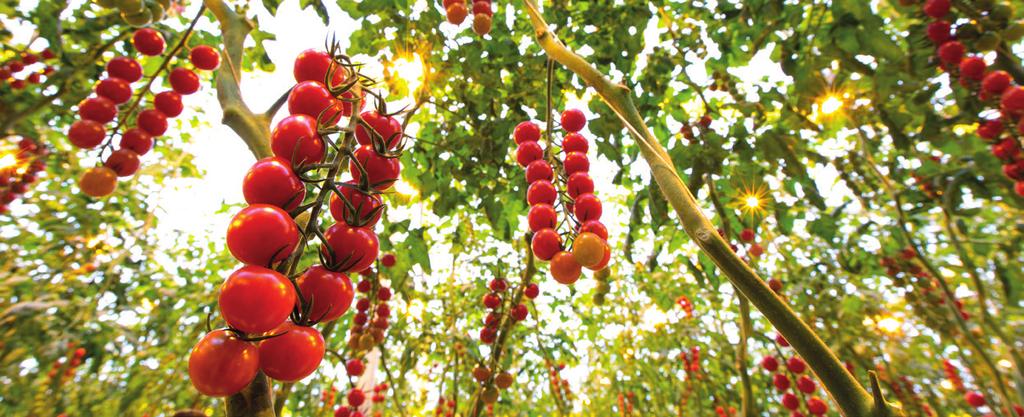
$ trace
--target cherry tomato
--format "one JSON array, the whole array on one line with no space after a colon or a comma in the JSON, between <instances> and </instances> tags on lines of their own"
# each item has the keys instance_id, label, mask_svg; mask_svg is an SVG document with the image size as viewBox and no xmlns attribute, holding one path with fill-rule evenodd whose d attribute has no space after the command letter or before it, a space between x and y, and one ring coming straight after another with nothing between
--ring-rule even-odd
<instances>
[{"instance_id":1,"label":"cherry tomato","mask_svg":"<svg viewBox=\"0 0 1024 417\"><path fill-rule=\"evenodd\" d=\"M119 176L123 177L130 176L137 172L140 164L139 157L134 151L127 149L119 149L112 152L108 157L104 163L105 166L113 170Z\"/></svg>"},{"instance_id":2,"label":"cherry tomato","mask_svg":"<svg viewBox=\"0 0 1024 417\"><path fill-rule=\"evenodd\" d=\"M379 154L369 145L362 145L354 153L355 158L350 160L349 169L354 182L358 183L362 178L362 174L357 165L356 160L366 170L368 184L379 191L388 190L398 178L400 173L401 167L397 158L391 158L385 157Z\"/></svg>"},{"instance_id":3,"label":"cherry tomato","mask_svg":"<svg viewBox=\"0 0 1024 417\"><path fill-rule=\"evenodd\" d=\"M189 377L194 387L202 394L216 397L232 395L242 390L253 380L259 369L259 352L256 346L237 338L227 330L216 330L206 335L202 340L195 345L189 357Z\"/></svg>"},{"instance_id":4,"label":"cherry tomato","mask_svg":"<svg viewBox=\"0 0 1024 417\"><path fill-rule=\"evenodd\" d=\"M392 253L385 253L381 258L381 266L389 268L394 266L396 262L396 256Z\"/></svg>"},{"instance_id":5,"label":"cherry tomato","mask_svg":"<svg viewBox=\"0 0 1024 417\"><path fill-rule=\"evenodd\" d=\"M106 135L103 124L90 120L78 120L71 125L68 132L68 137L71 143L78 148L89 149L94 148L102 142Z\"/></svg>"},{"instance_id":6,"label":"cherry tomato","mask_svg":"<svg viewBox=\"0 0 1024 417\"><path fill-rule=\"evenodd\" d=\"M334 219L339 222L345 222L351 225L359 226L372 227L379 221L383 210L377 209L382 206L382 201L379 195L364 193L355 188L357 184L350 182L346 184L351 186L342 186L338 187L340 192L348 201L348 202L354 210L349 211L347 203L336 195L332 193L329 205L330 212ZM353 211L358 214L358 218L353 218ZM358 224L361 222L366 222L363 224Z\"/></svg>"},{"instance_id":7,"label":"cherry tomato","mask_svg":"<svg viewBox=\"0 0 1024 417\"><path fill-rule=\"evenodd\" d=\"M552 229L556 227L557 223L557 213L554 208L554 207L548 204L537 204L530 207L528 214L528 223L531 231L538 232L543 229Z\"/></svg>"},{"instance_id":8,"label":"cherry tomato","mask_svg":"<svg viewBox=\"0 0 1024 417\"><path fill-rule=\"evenodd\" d=\"M321 83L325 83L328 70L333 71L332 76L332 85L337 86L343 83L343 79L345 74L345 70L337 65L331 68L331 58L327 52L313 49L309 49L299 53L299 55L295 58L293 68L293 74L296 82L313 81Z\"/></svg>"},{"instance_id":9,"label":"cherry tomato","mask_svg":"<svg viewBox=\"0 0 1024 417\"><path fill-rule=\"evenodd\" d=\"M583 129L586 124L586 118L582 111L575 109L570 109L565 111L561 115L561 125L566 131L573 132L577 132Z\"/></svg>"},{"instance_id":10,"label":"cherry tomato","mask_svg":"<svg viewBox=\"0 0 1024 417\"><path fill-rule=\"evenodd\" d=\"M562 146L563 152L567 153L572 152L578 152L586 154L589 148L588 140L580 134L576 133L570 133L563 138Z\"/></svg>"},{"instance_id":11,"label":"cherry tomato","mask_svg":"<svg viewBox=\"0 0 1024 417\"><path fill-rule=\"evenodd\" d=\"M169 74L168 79L174 91L183 95L188 95L198 91L200 84L198 76L192 71L185 68L179 67L173 69Z\"/></svg>"},{"instance_id":12,"label":"cherry tomato","mask_svg":"<svg viewBox=\"0 0 1024 417\"><path fill-rule=\"evenodd\" d=\"M578 152L571 152L566 154L564 161L564 168L566 175L571 175L578 172L589 172L589 160L585 154Z\"/></svg>"},{"instance_id":13,"label":"cherry tomato","mask_svg":"<svg viewBox=\"0 0 1024 417\"><path fill-rule=\"evenodd\" d=\"M258 161L250 168L243 181L242 189L246 202L250 204L268 204L289 210L299 207L305 196L305 186L294 173L289 162L281 157L267 157Z\"/></svg>"},{"instance_id":14,"label":"cherry tomato","mask_svg":"<svg viewBox=\"0 0 1024 417\"><path fill-rule=\"evenodd\" d=\"M575 199L582 194L593 193L594 189L594 184L593 180L587 172L576 172L569 176L566 185L566 190L570 198Z\"/></svg>"},{"instance_id":15,"label":"cherry tomato","mask_svg":"<svg viewBox=\"0 0 1024 417\"><path fill-rule=\"evenodd\" d=\"M112 121L117 116L117 107L114 102L104 97L90 97L79 103L79 114L82 119L95 121L102 124Z\"/></svg>"},{"instance_id":16,"label":"cherry tomato","mask_svg":"<svg viewBox=\"0 0 1024 417\"><path fill-rule=\"evenodd\" d=\"M244 263L263 266L285 259L293 252L300 238L299 230L290 216L280 208L265 204L255 204L244 209L234 216L227 231L227 245L229 250L235 258Z\"/></svg>"},{"instance_id":17,"label":"cherry tomato","mask_svg":"<svg viewBox=\"0 0 1024 417\"><path fill-rule=\"evenodd\" d=\"M267 332L279 326L287 320L297 300L293 285L285 276L273 270L254 265L245 265L232 273L221 287L218 301L222 317L232 327L248 334L255 334Z\"/></svg>"},{"instance_id":18,"label":"cherry tomato","mask_svg":"<svg viewBox=\"0 0 1024 417\"><path fill-rule=\"evenodd\" d=\"M336 125L343 114L344 108L343 103L336 99L320 81L301 81L293 88L288 97L288 111L293 115L303 114L311 117L322 125Z\"/></svg>"},{"instance_id":19,"label":"cherry tomato","mask_svg":"<svg viewBox=\"0 0 1024 417\"><path fill-rule=\"evenodd\" d=\"M138 52L144 55L151 56L156 56L162 54L166 45L161 33L153 29L149 28L144 28L136 31L133 35L132 42Z\"/></svg>"},{"instance_id":20,"label":"cherry tomato","mask_svg":"<svg viewBox=\"0 0 1024 417\"><path fill-rule=\"evenodd\" d=\"M387 149L393 149L401 142L402 136L402 125L396 118L389 116L382 115L376 111L368 111L361 114L361 119L375 131L387 145ZM374 139L367 131L362 124L358 124L355 134L357 140L360 145L371 145Z\"/></svg>"},{"instance_id":21,"label":"cherry tomato","mask_svg":"<svg viewBox=\"0 0 1024 417\"><path fill-rule=\"evenodd\" d=\"M343 273L330 271L321 265L313 265L297 280L302 297L311 305L308 318L320 322L325 322L334 320L345 314L350 307L354 297L354 289L350 279Z\"/></svg>"},{"instance_id":22,"label":"cherry tomato","mask_svg":"<svg viewBox=\"0 0 1024 417\"><path fill-rule=\"evenodd\" d=\"M324 340L319 331L310 327L300 326L290 322L286 322L271 332L280 336L262 340L259 344L259 367L269 377L282 382L293 382L298 381L310 375L316 370L323 358L325 351Z\"/></svg>"},{"instance_id":23,"label":"cherry tomato","mask_svg":"<svg viewBox=\"0 0 1024 417\"><path fill-rule=\"evenodd\" d=\"M525 174L528 185L539 180L552 181L553 177L553 171L549 163L540 158L540 160L536 160L527 165Z\"/></svg>"},{"instance_id":24,"label":"cherry tomato","mask_svg":"<svg viewBox=\"0 0 1024 417\"><path fill-rule=\"evenodd\" d=\"M556 254L551 258L550 271L553 278L561 284L570 285L576 282L579 278L581 274L581 266L576 260L572 252L562 251Z\"/></svg>"},{"instance_id":25,"label":"cherry tomato","mask_svg":"<svg viewBox=\"0 0 1024 417\"><path fill-rule=\"evenodd\" d=\"M525 121L518 124L515 128L513 134L514 141L518 145L522 143L530 141L534 142L538 141L541 135L541 131L538 125L529 121Z\"/></svg>"},{"instance_id":26,"label":"cherry tomato","mask_svg":"<svg viewBox=\"0 0 1024 417\"><path fill-rule=\"evenodd\" d=\"M206 45L200 45L191 49L189 55L191 63L198 69L207 70L213 70L218 68L220 63L220 56L217 50L210 46Z\"/></svg>"},{"instance_id":27,"label":"cherry tomato","mask_svg":"<svg viewBox=\"0 0 1024 417\"><path fill-rule=\"evenodd\" d=\"M574 212L579 222L584 222L592 220L600 220L602 212L602 203L595 195L591 193L583 194L575 198Z\"/></svg>"},{"instance_id":28,"label":"cherry tomato","mask_svg":"<svg viewBox=\"0 0 1024 417\"><path fill-rule=\"evenodd\" d=\"M609 264L611 256L611 249L609 245L605 241L604 248L604 252L603 256L600 261L596 265L588 266L587 268L593 271L598 271L604 269Z\"/></svg>"},{"instance_id":29,"label":"cherry tomato","mask_svg":"<svg viewBox=\"0 0 1024 417\"><path fill-rule=\"evenodd\" d=\"M120 148L129 149L140 155L144 155L150 151L153 145L153 140L151 136L140 128L131 128L123 133L119 143Z\"/></svg>"},{"instance_id":30,"label":"cherry tomato","mask_svg":"<svg viewBox=\"0 0 1024 417\"><path fill-rule=\"evenodd\" d=\"M535 256L539 259L547 261L552 259L553 256L561 250L561 238L554 229L549 228L540 230L534 234L531 243L531 247Z\"/></svg>"},{"instance_id":31,"label":"cherry tomato","mask_svg":"<svg viewBox=\"0 0 1024 417\"><path fill-rule=\"evenodd\" d=\"M323 160L326 146L317 131L317 124L314 118L304 114L294 114L281 120L276 126L271 134L271 149L275 155L287 161L295 161L296 164L317 163Z\"/></svg>"},{"instance_id":32,"label":"cherry tomato","mask_svg":"<svg viewBox=\"0 0 1024 417\"><path fill-rule=\"evenodd\" d=\"M114 77L122 79L130 83L140 80L142 77L142 68L140 64L133 59L124 56L120 56L112 59L107 63L106 68L107 72L110 77Z\"/></svg>"},{"instance_id":33,"label":"cherry tomato","mask_svg":"<svg viewBox=\"0 0 1024 417\"><path fill-rule=\"evenodd\" d=\"M553 205L557 197L557 192L554 186L550 181L543 180L539 180L532 183L529 187L527 193L527 200L530 205L543 204Z\"/></svg>"},{"instance_id":34,"label":"cherry tomato","mask_svg":"<svg viewBox=\"0 0 1024 417\"><path fill-rule=\"evenodd\" d=\"M600 237L603 240L607 241L608 237L608 233L607 228L599 221L593 220L583 222L579 229L579 233L583 233L588 232L593 233Z\"/></svg>"},{"instance_id":35,"label":"cherry tomato","mask_svg":"<svg viewBox=\"0 0 1024 417\"><path fill-rule=\"evenodd\" d=\"M117 174L109 168L105 167L94 167L87 170L80 179L78 184L81 191L87 195L94 197L102 197L110 194L115 190L117 179Z\"/></svg>"},{"instance_id":36,"label":"cherry tomato","mask_svg":"<svg viewBox=\"0 0 1024 417\"><path fill-rule=\"evenodd\" d=\"M607 245L600 237L593 233L585 232L578 235L574 241L572 253L579 264L585 267L593 267L598 265L602 260L605 254L605 250Z\"/></svg>"},{"instance_id":37,"label":"cherry tomato","mask_svg":"<svg viewBox=\"0 0 1024 417\"><path fill-rule=\"evenodd\" d=\"M528 141L519 144L516 151L516 159L518 164L523 167L527 167L531 163L535 161L543 159L543 150L537 141Z\"/></svg>"},{"instance_id":38,"label":"cherry tomato","mask_svg":"<svg viewBox=\"0 0 1024 417\"><path fill-rule=\"evenodd\" d=\"M324 234L326 244L322 248L322 252L333 266L337 266L337 270L343 272L355 272L362 271L370 267L377 258L379 253L379 243L378 238L371 228L350 226L343 222L332 225Z\"/></svg>"},{"instance_id":39,"label":"cherry tomato","mask_svg":"<svg viewBox=\"0 0 1024 417\"><path fill-rule=\"evenodd\" d=\"M183 109L183 105L181 95L173 91L163 91L163 92L156 94L153 99L154 107L162 113L168 118L176 117L182 113Z\"/></svg>"},{"instance_id":40,"label":"cherry tomato","mask_svg":"<svg viewBox=\"0 0 1024 417\"><path fill-rule=\"evenodd\" d=\"M159 136L164 134L168 127L167 117L161 112L155 109L147 109L140 112L137 116L136 125L151 136Z\"/></svg>"},{"instance_id":41,"label":"cherry tomato","mask_svg":"<svg viewBox=\"0 0 1024 417\"><path fill-rule=\"evenodd\" d=\"M117 104L121 104L126 102L131 99L132 93L130 83L120 78L112 77L110 78L106 78L98 82L95 88L97 95L108 99Z\"/></svg>"}]
</instances>

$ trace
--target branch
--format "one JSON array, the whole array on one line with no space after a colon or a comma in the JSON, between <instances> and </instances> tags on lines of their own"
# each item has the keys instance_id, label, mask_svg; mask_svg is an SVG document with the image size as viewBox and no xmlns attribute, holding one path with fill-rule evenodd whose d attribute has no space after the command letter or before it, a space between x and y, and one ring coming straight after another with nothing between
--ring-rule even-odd
<instances>
[{"instance_id":1,"label":"branch","mask_svg":"<svg viewBox=\"0 0 1024 417\"><path fill-rule=\"evenodd\" d=\"M523 0L536 34L537 41L549 57L557 61L572 71L597 92L621 120L639 145L641 153L650 166L652 174L666 198L676 212L685 230L733 283L791 344L806 361L822 382L845 416L885 416L900 414L886 403L879 404L847 370L834 354L806 323L801 320L767 285L761 278L733 253L728 245L717 233L674 168L667 153L650 131L632 101L629 90L623 85L614 84L585 60L566 48L550 31L533 0Z\"/></svg>"}]
</instances>

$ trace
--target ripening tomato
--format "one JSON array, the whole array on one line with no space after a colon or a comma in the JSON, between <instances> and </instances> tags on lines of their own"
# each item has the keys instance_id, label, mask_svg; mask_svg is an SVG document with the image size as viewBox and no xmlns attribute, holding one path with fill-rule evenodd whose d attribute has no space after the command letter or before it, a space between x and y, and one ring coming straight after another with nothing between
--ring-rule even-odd
<instances>
[{"instance_id":1,"label":"ripening tomato","mask_svg":"<svg viewBox=\"0 0 1024 417\"><path fill-rule=\"evenodd\" d=\"M387 145L387 149L394 149L401 141L403 135L401 123L394 117L381 114L376 111L369 111L361 113L360 118L376 132ZM374 138L367 131L361 123L356 128L355 135L357 140L360 145L372 145Z\"/></svg>"},{"instance_id":2,"label":"ripening tomato","mask_svg":"<svg viewBox=\"0 0 1024 417\"><path fill-rule=\"evenodd\" d=\"M94 197L102 197L110 194L115 190L117 179L117 174L109 168L105 167L94 167L87 170L82 176L79 181L79 187L84 194Z\"/></svg>"},{"instance_id":3,"label":"ripening tomato","mask_svg":"<svg viewBox=\"0 0 1024 417\"><path fill-rule=\"evenodd\" d=\"M378 222L381 217L382 211L382 201L379 195L373 194L367 194L357 189L357 184L353 182L348 182L338 187L340 192L348 202L348 204L334 193L331 196L329 206L330 212L334 219L339 222L345 222L350 225L357 226L373 227ZM353 213L358 214L357 219ZM350 205L353 210L349 210Z\"/></svg>"},{"instance_id":4,"label":"ripening tomato","mask_svg":"<svg viewBox=\"0 0 1024 417\"><path fill-rule=\"evenodd\" d=\"M535 142L539 140L541 133L540 127L534 123L529 121L525 121L518 124L515 128L513 134L514 141L518 145L524 142L531 141Z\"/></svg>"},{"instance_id":5,"label":"ripening tomato","mask_svg":"<svg viewBox=\"0 0 1024 417\"><path fill-rule=\"evenodd\" d=\"M294 86L289 94L288 101L288 108L291 115L303 114L311 117L321 125L336 126L344 110L343 103L336 99L322 83L317 81L303 81Z\"/></svg>"},{"instance_id":6,"label":"ripening tomato","mask_svg":"<svg viewBox=\"0 0 1024 417\"><path fill-rule=\"evenodd\" d=\"M217 50L210 46L206 45L199 45L191 49L189 56L191 63L197 68L204 70L213 70L218 68L220 63L220 56Z\"/></svg>"},{"instance_id":7,"label":"ripening tomato","mask_svg":"<svg viewBox=\"0 0 1024 417\"><path fill-rule=\"evenodd\" d=\"M112 77L101 80L97 83L95 89L97 95L108 99L117 104L121 104L126 102L131 99L132 91L129 83L121 78Z\"/></svg>"},{"instance_id":8,"label":"ripening tomato","mask_svg":"<svg viewBox=\"0 0 1024 417\"><path fill-rule=\"evenodd\" d=\"M325 322L334 320L345 314L351 306L354 296L354 289L350 279L345 273L331 271L321 265L313 265L302 274L297 281L301 295L310 306L308 318L320 322Z\"/></svg>"},{"instance_id":9,"label":"ripening tomato","mask_svg":"<svg viewBox=\"0 0 1024 417\"><path fill-rule=\"evenodd\" d=\"M368 184L379 191L383 191L389 189L399 177L401 166L397 158L391 158L378 154L370 145L362 145L354 153L354 158L350 159L349 170L354 182L358 183L362 178L362 173L359 169L359 164L366 172Z\"/></svg>"},{"instance_id":10,"label":"ripening tomato","mask_svg":"<svg viewBox=\"0 0 1024 417\"><path fill-rule=\"evenodd\" d=\"M583 129L586 124L586 118L583 112L578 109L570 109L563 112L560 118L563 129L570 132L577 132Z\"/></svg>"},{"instance_id":11,"label":"ripening tomato","mask_svg":"<svg viewBox=\"0 0 1024 417\"><path fill-rule=\"evenodd\" d=\"M162 54L166 45L163 37L161 33L151 28L144 28L136 31L132 37L132 42L138 52L144 55L151 56L156 56Z\"/></svg>"},{"instance_id":12,"label":"ripening tomato","mask_svg":"<svg viewBox=\"0 0 1024 417\"><path fill-rule=\"evenodd\" d=\"M104 163L105 166L113 170L118 176L123 177L130 176L137 172L140 165L139 156L134 151L127 149L119 149L112 152L108 157Z\"/></svg>"},{"instance_id":13,"label":"ripening tomato","mask_svg":"<svg viewBox=\"0 0 1024 417\"><path fill-rule=\"evenodd\" d=\"M124 132L121 137L119 144L120 148L129 149L140 155L144 155L150 151L153 145L153 140L151 136L140 128L131 128Z\"/></svg>"},{"instance_id":14,"label":"ripening tomato","mask_svg":"<svg viewBox=\"0 0 1024 417\"><path fill-rule=\"evenodd\" d=\"M279 326L287 320L297 302L297 297L292 283L283 275L273 270L255 265L245 265L233 272L221 287L218 302L222 317L230 326L247 334L257 334L267 332Z\"/></svg>"},{"instance_id":15,"label":"ripening tomato","mask_svg":"<svg viewBox=\"0 0 1024 417\"><path fill-rule=\"evenodd\" d=\"M104 97L90 97L79 103L79 114L82 119L95 121L102 124L112 121L117 116L117 107L114 102Z\"/></svg>"},{"instance_id":16,"label":"ripening tomato","mask_svg":"<svg viewBox=\"0 0 1024 417\"><path fill-rule=\"evenodd\" d=\"M321 250L334 269L343 272L358 272L369 268L377 258L379 253L379 246L378 237L371 228L350 226L342 221L328 228L324 235L326 243Z\"/></svg>"},{"instance_id":17,"label":"ripening tomato","mask_svg":"<svg viewBox=\"0 0 1024 417\"><path fill-rule=\"evenodd\" d=\"M574 241L572 253L579 264L585 267L593 267L598 265L604 257L607 244L600 237L593 233L585 232L578 235Z\"/></svg>"},{"instance_id":18,"label":"ripening tomato","mask_svg":"<svg viewBox=\"0 0 1024 417\"><path fill-rule=\"evenodd\" d=\"M259 369L259 355L258 348L254 345L237 338L227 330L216 330L206 335L202 340L195 345L189 357L189 377L194 387L202 394L216 397L232 395L242 390L253 380Z\"/></svg>"},{"instance_id":19,"label":"ripening tomato","mask_svg":"<svg viewBox=\"0 0 1024 417\"><path fill-rule=\"evenodd\" d=\"M161 112L155 109L147 109L142 111L137 115L136 124L139 128L152 136L159 136L164 134L168 127L167 117Z\"/></svg>"},{"instance_id":20,"label":"ripening tomato","mask_svg":"<svg viewBox=\"0 0 1024 417\"><path fill-rule=\"evenodd\" d=\"M263 340L258 344L260 369L270 378L284 382L293 382L301 380L314 372L322 360L325 352L324 340L319 331L310 327L296 325L291 322L286 322L271 332L280 336Z\"/></svg>"},{"instance_id":21,"label":"ripening tomato","mask_svg":"<svg viewBox=\"0 0 1024 417\"><path fill-rule=\"evenodd\" d=\"M98 122L90 120L78 120L71 125L68 131L68 137L70 142L75 146L79 148L88 149L94 148L102 142L106 135L104 125Z\"/></svg>"},{"instance_id":22,"label":"ripening tomato","mask_svg":"<svg viewBox=\"0 0 1024 417\"><path fill-rule=\"evenodd\" d=\"M234 216L227 231L227 245L229 250L235 258L244 263L265 266L284 259L291 255L299 241L300 235L298 228L290 216L280 208L265 204L257 204L247 207Z\"/></svg>"},{"instance_id":23,"label":"ripening tomato","mask_svg":"<svg viewBox=\"0 0 1024 417\"><path fill-rule=\"evenodd\" d=\"M576 260L572 252L562 251L556 254L551 258L550 271L553 278L561 284L570 285L576 282L579 278L581 274L581 266Z\"/></svg>"},{"instance_id":24,"label":"ripening tomato","mask_svg":"<svg viewBox=\"0 0 1024 417\"><path fill-rule=\"evenodd\" d=\"M542 159L544 155L543 149L541 147L538 142L532 141L527 141L518 145L516 152L516 159L518 164L523 167L526 167L533 162Z\"/></svg>"},{"instance_id":25,"label":"ripening tomato","mask_svg":"<svg viewBox=\"0 0 1024 417\"><path fill-rule=\"evenodd\" d=\"M198 76L192 71L185 68L179 67L173 69L169 74L168 79L174 91L183 95L187 95L197 92L200 86L200 82Z\"/></svg>"},{"instance_id":26,"label":"ripening tomato","mask_svg":"<svg viewBox=\"0 0 1024 417\"><path fill-rule=\"evenodd\" d=\"M250 169L243 180L242 189L246 202L250 204L270 204L288 210L294 209L300 205L305 195L305 187L301 180L295 175L288 160L278 157L267 157L256 162Z\"/></svg>"},{"instance_id":27,"label":"ripening tomato","mask_svg":"<svg viewBox=\"0 0 1024 417\"><path fill-rule=\"evenodd\" d=\"M562 149L564 153L577 152L585 154L588 152L589 146L588 140L585 137L578 133L570 133L564 137L562 144Z\"/></svg>"},{"instance_id":28,"label":"ripening tomato","mask_svg":"<svg viewBox=\"0 0 1024 417\"><path fill-rule=\"evenodd\" d=\"M303 114L293 114L281 120L276 126L271 134L271 148L275 155L288 161L293 161L299 165L310 163L317 163L323 161L325 150L325 145L317 130L316 120L311 116Z\"/></svg>"},{"instance_id":29,"label":"ripening tomato","mask_svg":"<svg viewBox=\"0 0 1024 417\"><path fill-rule=\"evenodd\" d=\"M571 175L578 172L589 172L589 160L586 155L586 154L578 152L569 152L564 158L564 168L566 175Z\"/></svg>"},{"instance_id":30,"label":"ripening tomato","mask_svg":"<svg viewBox=\"0 0 1024 417\"><path fill-rule=\"evenodd\" d=\"M579 222L586 222L592 220L600 220L602 212L602 203L593 193L586 193L575 198L574 203L574 212Z\"/></svg>"},{"instance_id":31,"label":"ripening tomato","mask_svg":"<svg viewBox=\"0 0 1024 417\"><path fill-rule=\"evenodd\" d=\"M305 81L313 81L321 83L325 83L327 79L327 71L331 71L332 86L338 86L344 82L345 69L335 65L332 67L331 63L332 59L327 52L314 49L309 49L299 53L299 55L295 58L293 68L293 75L297 83Z\"/></svg>"},{"instance_id":32,"label":"ripening tomato","mask_svg":"<svg viewBox=\"0 0 1024 417\"><path fill-rule=\"evenodd\" d=\"M594 182L588 172L576 172L569 176L566 183L566 190L569 197L575 199L581 195L595 192L594 191Z\"/></svg>"},{"instance_id":33,"label":"ripening tomato","mask_svg":"<svg viewBox=\"0 0 1024 417\"><path fill-rule=\"evenodd\" d=\"M111 59L106 65L106 69L109 76L119 78L131 83L135 82L141 79L143 74L141 65L136 60L122 56Z\"/></svg>"},{"instance_id":34,"label":"ripening tomato","mask_svg":"<svg viewBox=\"0 0 1024 417\"><path fill-rule=\"evenodd\" d=\"M447 7L446 12L447 21L455 25L459 25L463 23L468 15L469 11L467 7L464 3L454 3Z\"/></svg>"},{"instance_id":35,"label":"ripening tomato","mask_svg":"<svg viewBox=\"0 0 1024 417\"><path fill-rule=\"evenodd\" d=\"M537 258L546 261L552 259L553 256L561 250L561 238L554 229L549 228L540 230L534 234L531 243L531 247L534 254Z\"/></svg>"},{"instance_id":36,"label":"ripening tomato","mask_svg":"<svg viewBox=\"0 0 1024 417\"><path fill-rule=\"evenodd\" d=\"M532 184L534 182L539 180L552 181L553 177L553 169L547 161L540 159L541 160L536 160L527 165L525 175L528 184Z\"/></svg>"},{"instance_id":37,"label":"ripening tomato","mask_svg":"<svg viewBox=\"0 0 1024 417\"><path fill-rule=\"evenodd\" d=\"M176 117L182 113L183 109L183 105L181 95L173 91L164 91L155 95L153 101L154 107L167 117L170 118Z\"/></svg>"},{"instance_id":38,"label":"ripening tomato","mask_svg":"<svg viewBox=\"0 0 1024 417\"><path fill-rule=\"evenodd\" d=\"M557 197L557 192L554 186L550 181L543 180L539 180L530 184L527 193L527 200L529 205L544 204L553 205Z\"/></svg>"}]
</instances>

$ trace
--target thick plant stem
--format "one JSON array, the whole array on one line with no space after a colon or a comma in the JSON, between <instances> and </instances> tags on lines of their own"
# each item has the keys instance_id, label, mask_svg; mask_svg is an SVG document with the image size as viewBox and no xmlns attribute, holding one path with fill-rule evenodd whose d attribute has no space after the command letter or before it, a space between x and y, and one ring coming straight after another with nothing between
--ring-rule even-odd
<instances>
[{"instance_id":1,"label":"thick plant stem","mask_svg":"<svg viewBox=\"0 0 1024 417\"><path fill-rule=\"evenodd\" d=\"M656 182L678 216L683 228L715 263L744 296L766 317L804 359L822 382L832 398L845 416L887 416L901 413L882 400L880 391L875 393L875 398L864 389L820 338L767 285L761 278L733 253L728 245L717 233L674 168L667 153L646 125L633 103L628 88L613 83L581 57L569 50L550 32L533 0L523 0L536 34L537 40L548 56L572 71L597 92L622 121L631 134L635 138Z\"/></svg>"},{"instance_id":2,"label":"thick plant stem","mask_svg":"<svg viewBox=\"0 0 1024 417\"><path fill-rule=\"evenodd\" d=\"M226 400L227 404L227 416L236 417L276 417L274 410L273 392L271 388L270 381L262 372L259 372L254 380L245 388L240 392L231 396Z\"/></svg>"}]
</instances>

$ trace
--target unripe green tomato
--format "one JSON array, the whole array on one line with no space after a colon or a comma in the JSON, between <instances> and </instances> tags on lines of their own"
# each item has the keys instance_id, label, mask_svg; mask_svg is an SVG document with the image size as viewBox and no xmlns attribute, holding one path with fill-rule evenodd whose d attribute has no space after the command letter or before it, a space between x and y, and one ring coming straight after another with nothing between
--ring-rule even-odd
<instances>
[{"instance_id":1,"label":"unripe green tomato","mask_svg":"<svg viewBox=\"0 0 1024 417\"><path fill-rule=\"evenodd\" d=\"M116 0L94 0L94 3L104 8L112 8L116 6Z\"/></svg>"},{"instance_id":2,"label":"unripe green tomato","mask_svg":"<svg viewBox=\"0 0 1024 417\"><path fill-rule=\"evenodd\" d=\"M1017 22L1011 24L1003 31L1002 36L1003 39L1009 42L1016 42L1023 38L1024 38L1024 22Z\"/></svg>"},{"instance_id":3,"label":"unripe green tomato","mask_svg":"<svg viewBox=\"0 0 1024 417\"><path fill-rule=\"evenodd\" d=\"M610 290L610 284L606 281L597 281L597 284L595 290L598 293L608 293Z\"/></svg>"},{"instance_id":4,"label":"unripe green tomato","mask_svg":"<svg viewBox=\"0 0 1024 417\"><path fill-rule=\"evenodd\" d=\"M161 5L164 9L164 10L168 10L170 8L171 4L170 5L170 0L156 0L157 3Z\"/></svg>"},{"instance_id":5,"label":"unripe green tomato","mask_svg":"<svg viewBox=\"0 0 1024 417\"><path fill-rule=\"evenodd\" d=\"M995 20L1005 22L1011 17L1013 13L1013 8L1009 5L1004 3L1000 3L993 6L989 13L989 17Z\"/></svg>"},{"instance_id":6,"label":"unripe green tomato","mask_svg":"<svg viewBox=\"0 0 1024 417\"><path fill-rule=\"evenodd\" d=\"M139 13L144 7L143 0L114 0L117 8L121 11L123 15Z\"/></svg>"},{"instance_id":7,"label":"unripe green tomato","mask_svg":"<svg viewBox=\"0 0 1024 417\"><path fill-rule=\"evenodd\" d=\"M146 25L150 23L152 19L152 15L148 9L143 9L141 12L129 14L122 12L121 15L122 19L128 24L137 27Z\"/></svg>"},{"instance_id":8,"label":"unripe green tomato","mask_svg":"<svg viewBox=\"0 0 1024 417\"><path fill-rule=\"evenodd\" d=\"M980 35L980 31L977 25L973 24L964 24L957 27L956 32L957 38L961 40L971 40L975 39Z\"/></svg>"},{"instance_id":9,"label":"unripe green tomato","mask_svg":"<svg viewBox=\"0 0 1024 417\"><path fill-rule=\"evenodd\" d=\"M146 3L147 7L150 12L152 17L150 21L154 22L162 21L165 16L165 8L157 2L153 1L147 1Z\"/></svg>"},{"instance_id":10,"label":"unripe green tomato","mask_svg":"<svg viewBox=\"0 0 1024 417\"><path fill-rule=\"evenodd\" d=\"M984 51L990 51L996 48L999 44L1001 40L1000 36L994 32L985 32L975 41L975 45L979 50Z\"/></svg>"},{"instance_id":11,"label":"unripe green tomato","mask_svg":"<svg viewBox=\"0 0 1024 417\"><path fill-rule=\"evenodd\" d=\"M594 304L597 305L604 305L605 301L605 295L599 293L594 295L593 300Z\"/></svg>"}]
</instances>

